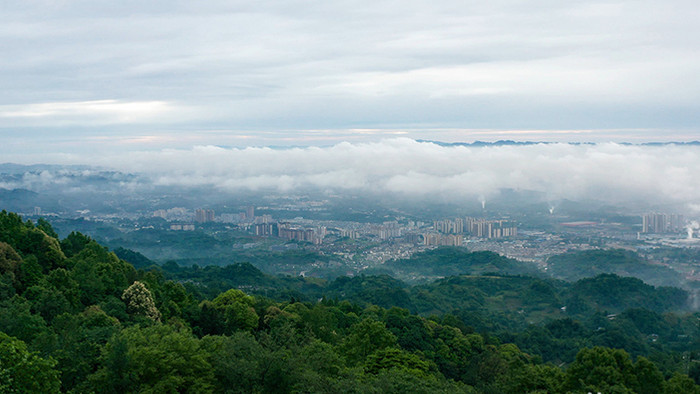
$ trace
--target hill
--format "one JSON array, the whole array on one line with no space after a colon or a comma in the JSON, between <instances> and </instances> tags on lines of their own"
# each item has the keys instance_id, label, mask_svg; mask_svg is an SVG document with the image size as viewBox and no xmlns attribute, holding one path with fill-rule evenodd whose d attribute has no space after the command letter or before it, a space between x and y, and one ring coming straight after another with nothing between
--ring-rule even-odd
<instances>
[{"instance_id":1,"label":"hill","mask_svg":"<svg viewBox=\"0 0 700 394\"><path fill-rule=\"evenodd\" d=\"M511 275L525 275L540 276L539 272L535 266L529 263L507 258L496 253L488 251L469 252L465 248L449 247L441 247L436 249L414 254L409 259L391 260L384 264L384 268L388 269L396 277L411 282L425 282L448 276L467 274L479 275L486 273L493 273Z\"/></svg>"},{"instance_id":2,"label":"hill","mask_svg":"<svg viewBox=\"0 0 700 394\"><path fill-rule=\"evenodd\" d=\"M675 271L662 265L652 264L642 258L635 252L619 249L598 249L594 250L577 251L551 256L547 261L547 273L556 278L573 281L594 276L605 273L611 273L623 276L636 277L650 284L660 286L672 286L681 287L684 283L682 275Z\"/></svg>"},{"instance_id":3,"label":"hill","mask_svg":"<svg viewBox=\"0 0 700 394\"><path fill-rule=\"evenodd\" d=\"M244 262L221 267L182 267L170 262L158 268L138 254L120 251L123 256L136 259L147 269L138 269L88 237L74 231L60 241L50 224L42 219L35 224L3 210L0 219L0 392L172 392L195 393L255 392L423 392L427 393L574 392L700 392L692 377L700 377L700 369L693 359L700 349L696 315L683 313L685 291L650 286L636 279L604 275L570 284L559 280L500 274L460 275L413 287L388 276L361 276L328 281L286 276L271 276ZM574 297L587 307L575 313L557 307ZM522 315L525 326L506 322L515 315ZM623 310L618 315L599 309ZM542 317L540 322L529 323L534 316ZM273 299L259 294L269 292Z\"/></svg>"}]
</instances>

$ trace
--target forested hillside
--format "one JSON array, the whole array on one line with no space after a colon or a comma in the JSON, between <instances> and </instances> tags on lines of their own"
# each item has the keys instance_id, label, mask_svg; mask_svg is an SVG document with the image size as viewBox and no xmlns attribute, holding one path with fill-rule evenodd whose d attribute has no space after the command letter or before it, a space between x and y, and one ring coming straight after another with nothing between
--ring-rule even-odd
<instances>
[{"instance_id":1,"label":"forested hillside","mask_svg":"<svg viewBox=\"0 0 700 394\"><path fill-rule=\"evenodd\" d=\"M485 273L492 273L518 275L519 274L541 276L534 264L522 262L507 258L496 253L488 251L468 252L465 248L451 247L443 247L415 254L408 259L392 260L387 262L385 266L392 271L393 275L399 278L404 278L412 282L423 282L449 276L465 274L472 274L479 275Z\"/></svg>"},{"instance_id":2,"label":"forested hillside","mask_svg":"<svg viewBox=\"0 0 700 394\"><path fill-rule=\"evenodd\" d=\"M631 276L639 278L652 285L679 286L683 281L682 276L677 272L665 266L651 264L632 251L618 249L608 250L594 249L567 253L550 257L547 262L548 273L558 278L568 280L576 280L593 276L604 273L613 273L623 276Z\"/></svg>"},{"instance_id":3,"label":"forested hillside","mask_svg":"<svg viewBox=\"0 0 700 394\"><path fill-rule=\"evenodd\" d=\"M489 392L607 392L674 393L700 392L694 379L700 379L698 315L687 310L688 294L681 289L653 287L635 279L606 274L572 283L501 272L467 272L414 287L388 276L363 276L326 281L318 279L270 276L243 262L224 267L151 266L143 256L121 249L118 254L138 264L139 269L84 235L75 232L60 241L46 220L34 224L3 210L0 221L0 392L185 392ZM445 257L445 265L459 265Z\"/></svg>"}]
</instances>

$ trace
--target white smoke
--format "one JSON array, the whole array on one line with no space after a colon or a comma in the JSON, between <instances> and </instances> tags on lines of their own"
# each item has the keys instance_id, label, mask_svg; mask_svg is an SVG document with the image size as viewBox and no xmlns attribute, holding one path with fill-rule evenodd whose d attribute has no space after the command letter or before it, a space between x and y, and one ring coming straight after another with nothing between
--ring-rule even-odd
<instances>
[{"instance_id":1,"label":"white smoke","mask_svg":"<svg viewBox=\"0 0 700 394\"><path fill-rule=\"evenodd\" d=\"M700 224L696 221L690 221L686 226L687 236L688 240L693 238L694 230L700 229Z\"/></svg>"},{"instance_id":2,"label":"white smoke","mask_svg":"<svg viewBox=\"0 0 700 394\"><path fill-rule=\"evenodd\" d=\"M479 201L481 204L482 210L484 210L486 206L486 200L485 196L481 195L480 197L479 195Z\"/></svg>"}]
</instances>

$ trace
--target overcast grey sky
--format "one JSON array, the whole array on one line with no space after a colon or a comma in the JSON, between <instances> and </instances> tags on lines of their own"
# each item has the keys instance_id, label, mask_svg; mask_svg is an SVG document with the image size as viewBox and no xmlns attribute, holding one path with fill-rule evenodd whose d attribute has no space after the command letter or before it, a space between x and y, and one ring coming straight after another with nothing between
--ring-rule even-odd
<instances>
[{"instance_id":1,"label":"overcast grey sky","mask_svg":"<svg viewBox=\"0 0 700 394\"><path fill-rule=\"evenodd\" d=\"M28 155L173 148L186 149L196 145L330 145L341 141L364 142L398 136L449 141L512 139L558 141L683 141L700 139L700 8L696 0L666 0L564 1L560 0L356 1L55 1L0 1L0 155L10 158Z\"/></svg>"}]
</instances>

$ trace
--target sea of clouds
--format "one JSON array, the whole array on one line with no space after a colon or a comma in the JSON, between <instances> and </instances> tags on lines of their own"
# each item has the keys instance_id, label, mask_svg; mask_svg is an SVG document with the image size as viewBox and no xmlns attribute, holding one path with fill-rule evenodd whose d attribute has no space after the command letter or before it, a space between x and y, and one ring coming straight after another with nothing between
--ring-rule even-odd
<instances>
[{"instance_id":1,"label":"sea of clouds","mask_svg":"<svg viewBox=\"0 0 700 394\"><path fill-rule=\"evenodd\" d=\"M114 176L114 181L133 190L139 187L133 183L180 187L213 187L222 192L253 191L296 192L305 190L369 192L424 199L439 196L444 199L489 198L503 189L541 192L549 199L593 199L615 203L644 202L651 204L683 204L692 209L700 208L700 146L691 144L633 145L610 143L592 144L545 143L513 145L449 145L398 138L368 143L339 143L331 146L276 149L265 147L229 148L214 146L196 146L189 149L131 152L117 155L66 157L59 164L90 164L138 176ZM26 174L0 186L38 188L42 185L59 185L80 176L95 176L96 172L82 169L76 173L65 169L54 171L49 169Z\"/></svg>"}]
</instances>

